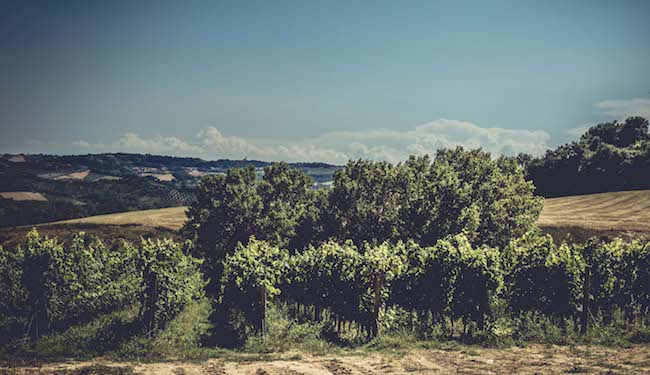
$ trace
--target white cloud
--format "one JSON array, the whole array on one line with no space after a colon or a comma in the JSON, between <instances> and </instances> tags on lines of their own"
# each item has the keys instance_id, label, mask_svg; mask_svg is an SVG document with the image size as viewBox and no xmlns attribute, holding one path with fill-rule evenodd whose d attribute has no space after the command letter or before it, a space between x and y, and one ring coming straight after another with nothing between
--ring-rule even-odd
<instances>
[{"instance_id":1,"label":"white cloud","mask_svg":"<svg viewBox=\"0 0 650 375\"><path fill-rule=\"evenodd\" d=\"M543 154L548 147L550 135L543 131L536 131L496 128L484 128L472 123L455 120L441 119L403 131L387 129L360 131L328 132L312 139L295 140L269 139L248 139L236 136L227 136L215 127L207 127L198 133L196 142L190 142L174 136L158 136L151 138L144 138L134 133L127 133L113 144L90 144L85 141L74 141L76 147L101 149L103 151L117 151L140 152L168 154L180 156L197 156L208 159L228 158L233 159L247 158L274 161L320 161L343 165L347 160L360 158L396 162L406 160L409 155L434 154L437 149L461 146L472 149L480 147L494 155L504 154L513 155L522 152L538 155Z\"/></svg>"},{"instance_id":2,"label":"white cloud","mask_svg":"<svg viewBox=\"0 0 650 375\"><path fill-rule=\"evenodd\" d=\"M73 142L73 145L83 148L90 148L91 146L92 145L88 142L84 140L78 140Z\"/></svg>"},{"instance_id":3,"label":"white cloud","mask_svg":"<svg viewBox=\"0 0 650 375\"><path fill-rule=\"evenodd\" d=\"M571 136L579 138L584 134L586 133L589 128L593 126L594 125L583 125L585 126L581 126L567 130L567 134L571 135Z\"/></svg>"},{"instance_id":4,"label":"white cloud","mask_svg":"<svg viewBox=\"0 0 650 375\"><path fill-rule=\"evenodd\" d=\"M613 119L620 121L624 120L629 117L638 116L650 118L650 99L638 98L634 98L630 99L609 99L598 102L595 106L605 115L611 119L605 121L610 121ZM584 134L589 128L596 124L586 124L581 126L573 128L567 130L566 133L574 138L578 138Z\"/></svg>"},{"instance_id":5,"label":"white cloud","mask_svg":"<svg viewBox=\"0 0 650 375\"><path fill-rule=\"evenodd\" d=\"M116 146L121 149L131 150L132 149L152 153L164 153L187 154L187 155L199 153L203 151L201 147L187 143L181 139L176 137L166 137L158 136L148 139L139 137L137 134L128 132L118 142Z\"/></svg>"},{"instance_id":6,"label":"white cloud","mask_svg":"<svg viewBox=\"0 0 650 375\"><path fill-rule=\"evenodd\" d=\"M350 156L393 161L405 160L411 154L416 155L433 154L438 148L453 148L459 146L471 149L480 147L496 155L500 154L513 155L522 152L538 155L542 154L547 150L550 137L548 133L539 130L535 131L497 128L484 128L469 122L445 119L441 119L429 123L420 125L410 130L400 131L383 129L364 132L337 132L327 133L318 138L320 142L339 143L350 142Z\"/></svg>"},{"instance_id":7,"label":"white cloud","mask_svg":"<svg viewBox=\"0 0 650 375\"><path fill-rule=\"evenodd\" d=\"M636 98L631 99L603 100L595 105L602 110L604 114L605 114L618 119L624 119L631 116L641 116L646 118L650 118L650 99Z\"/></svg>"},{"instance_id":8,"label":"white cloud","mask_svg":"<svg viewBox=\"0 0 650 375\"><path fill-rule=\"evenodd\" d=\"M204 148L205 149L215 153L242 155L246 156L248 154L260 154L264 153L264 150L242 138L233 136L224 137L218 128L212 127L208 127L208 128L201 130L198 135Z\"/></svg>"}]
</instances>

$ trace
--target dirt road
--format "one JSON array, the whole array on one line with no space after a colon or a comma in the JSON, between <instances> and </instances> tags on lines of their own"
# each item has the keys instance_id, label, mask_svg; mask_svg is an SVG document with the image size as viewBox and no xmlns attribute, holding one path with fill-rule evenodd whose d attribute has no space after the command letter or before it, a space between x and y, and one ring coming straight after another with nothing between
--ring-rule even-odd
<instances>
[{"instance_id":1,"label":"dirt road","mask_svg":"<svg viewBox=\"0 0 650 375\"><path fill-rule=\"evenodd\" d=\"M380 353L357 352L340 356L315 356L298 353L284 353L269 361L237 360L210 359L200 362L169 362L149 363L115 362L98 359L94 361L47 364L39 367L2 368L0 374L127 374L131 373L146 374L200 374L235 375L239 374L260 375L268 374L309 375L436 374L555 374L578 373L601 374L650 374L650 346L637 346L629 348L577 347L566 347L535 345L524 348L515 347L507 349L466 349L461 351L425 350L414 350L405 355Z\"/></svg>"}]
</instances>

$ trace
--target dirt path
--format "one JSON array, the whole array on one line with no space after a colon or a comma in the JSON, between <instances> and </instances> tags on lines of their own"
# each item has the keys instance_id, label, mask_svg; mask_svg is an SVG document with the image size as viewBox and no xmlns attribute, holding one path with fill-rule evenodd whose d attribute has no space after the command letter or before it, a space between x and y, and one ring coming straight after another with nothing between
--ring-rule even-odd
<instances>
[{"instance_id":1,"label":"dirt path","mask_svg":"<svg viewBox=\"0 0 650 375\"><path fill-rule=\"evenodd\" d=\"M578 373L601 374L650 374L650 345L628 348L578 347L574 348L566 347L534 345L524 348L515 347L507 349L468 349L463 351L415 350L406 355L371 353L360 352L342 356L314 356L296 353L286 353L271 361L225 361L221 359L212 359L201 362L172 362L150 363L112 362L99 359L95 361L50 364L39 367L0 368L0 374L114 374L127 373L173 375L187 374L244 375L341 375L406 374L555 374Z\"/></svg>"}]
</instances>

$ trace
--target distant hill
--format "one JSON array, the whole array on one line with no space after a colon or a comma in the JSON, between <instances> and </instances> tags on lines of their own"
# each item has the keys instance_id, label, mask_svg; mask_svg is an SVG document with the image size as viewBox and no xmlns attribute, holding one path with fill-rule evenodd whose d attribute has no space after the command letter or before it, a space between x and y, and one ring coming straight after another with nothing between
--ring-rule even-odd
<instances>
[{"instance_id":1,"label":"distant hill","mask_svg":"<svg viewBox=\"0 0 650 375\"><path fill-rule=\"evenodd\" d=\"M260 178L263 173L262 168L272 163L255 160L230 160L226 159L211 161L195 158L123 153L102 154L70 155L63 156L37 154L3 155L0 159L0 226L12 226L47 222L119 212L190 205L194 199L194 191L200 179L206 175L225 173L229 168L254 165ZM321 163L292 163L292 167L302 170L318 184L326 184L333 179L334 172L342 167ZM30 197L37 197L40 199L26 199Z\"/></svg>"}]
</instances>

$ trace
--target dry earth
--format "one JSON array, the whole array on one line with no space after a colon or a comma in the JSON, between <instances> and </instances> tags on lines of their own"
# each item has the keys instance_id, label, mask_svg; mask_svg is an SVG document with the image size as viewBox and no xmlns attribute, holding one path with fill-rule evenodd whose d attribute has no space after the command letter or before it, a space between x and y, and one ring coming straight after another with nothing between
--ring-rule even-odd
<instances>
[{"instance_id":1,"label":"dry earth","mask_svg":"<svg viewBox=\"0 0 650 375\"><path fill-rule=\"evenodd\" d=\"M151 176L161 181L167 181L167 182L175 180L175 177L170 173L141 173L140 176L143 177Z\"/></svg>"},{"instance_id":2,"label":"dry earth","mask_svg":"<svg viewBox=\"0 0 650 375\"><path fill-rule=\"evenodd\" d=\"M166 362L152 363L114 362L98 359L94 361L49 364L39 367L0 368L0 374L62 374L69 373L100 374L123 368L141 374L177 374L260 375L298 374L311 375L435 374L555 374L578 373L601 374L650 374L650 346L637 346L629 348L577 347L533 345L525 348L514 347L507 349L470 349L462 351L414 350L405 355L356 352L340 356L315 356L299 353L287 353L269 361L244 361L213 359L201 362Z\"/></svg>"},{"instance_id":3,"label":"dry earth","mask_svg":"<svg viewBox=\"0 0 650 375\"><path fill-rule=\"evenodd\" d=\"M85 170L83 171L70 173L66 174L56 177L52 178L55 180L83 180L89 176L90 172L90 170Z\"/></svg>"},{"instance_id":4,"label":"dry earth","mask_svg":"<svg viewBox=\"0 0 650 375\"><path fill-rule=\"evenodd\" d=\"M0 192L0 197L6 199L10 199L18 201L47 201L47 198L40 193L34 192Z\"/></svg>"}]
</instances>

